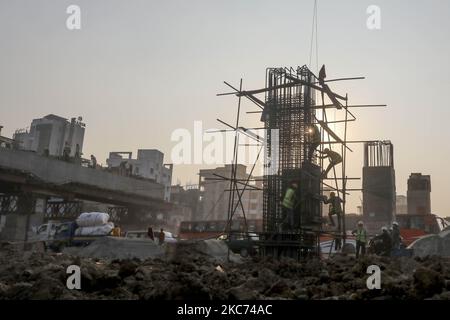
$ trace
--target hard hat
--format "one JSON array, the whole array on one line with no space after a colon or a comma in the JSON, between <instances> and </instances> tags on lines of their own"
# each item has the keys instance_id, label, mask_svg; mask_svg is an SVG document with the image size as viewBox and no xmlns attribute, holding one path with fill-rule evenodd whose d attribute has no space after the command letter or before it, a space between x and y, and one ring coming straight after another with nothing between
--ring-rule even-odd
<instances>
[{"instance_id":1,"label":"hard hat","mask_svg":"<svg viewBox=\"0 0 450 320\"><path fill-rule=\"evenodd\" d=\"M384 232L386 231L387 232L388 231L387 227L383 226L381 229L383 233Z\"/></svg>"},{"instance_id":2,"label":"hard hat","mask_svg":"<svg viewBox=\"0 0 450 320\"><path fill-rule=\"evenodd\" d=\"M399 225L398 222L395 221L391 224L397 226Z\"/></svg>"},{"instance_id":3,"label":"hard hat","mask_svg":"<svg viewBox=\"0 0 450 320\"><path fill-rule=\"evenodd\" d=\"M364 221L360 221L356 224L361 225L365 224L362 222Z\"/></svg>"}]
</instances>

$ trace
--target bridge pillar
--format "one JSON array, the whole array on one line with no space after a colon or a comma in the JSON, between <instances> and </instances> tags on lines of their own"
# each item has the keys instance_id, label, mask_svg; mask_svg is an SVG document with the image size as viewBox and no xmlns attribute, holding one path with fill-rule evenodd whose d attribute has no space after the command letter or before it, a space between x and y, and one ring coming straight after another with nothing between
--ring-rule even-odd
<instances>
[{"instance_id":1,"label":"bridge pillar","mask_svg":"<svg viewBox=\"0 0 450 320\"><path fill-rule=\"evenodd\" d=\"M0 195L0 213L1 217L0 222L0 240L17 241L27 242L32 227L42 224L44 217L46 198L29 192L22 192L20 193L4 193Z\"/></svg>"}]
</instances>

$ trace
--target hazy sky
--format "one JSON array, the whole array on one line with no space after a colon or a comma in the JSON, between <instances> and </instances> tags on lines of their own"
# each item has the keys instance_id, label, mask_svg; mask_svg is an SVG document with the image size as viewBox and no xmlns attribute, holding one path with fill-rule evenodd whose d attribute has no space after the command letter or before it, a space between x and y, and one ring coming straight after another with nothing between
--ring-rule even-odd
<instances>
[{"instance_id":1,"label":"hazy sky","mask_svg":"<svg viewBox=\"0 0 450 320\"><path fill-rule=\"evenodd\" d=\"M166 162L175 143L170 141L171 133L178 128L193 130L194 120L202 120L204 129L221 127L216 118L231 122L235 115L236 105L233 97L216 97L216 93L229 91L221 81L225 80L237 85L242 76L245 89L264 87L265 67L294 66L308 64L309 58L313 1L213 0L168 0L160 1L70 0L0 0L0 124L4 126L3 135L11 136L15 129L28 127L32 119L51 113L66 117L82 116L87 125L84 150L85 157L93 153L103 163L109 151L135 151L139 148L157 148L166 153ZM389 139L394 143L397 194L406 194L406 179L412 171L432 175L432 211L442 216L450 216L450 204L447 193L450 177L449 127L450 107L445 96L450 88L450 1L365 0L319 0L318 26L319 64L326 63L328 78L366 75L366 80L333 84L331 88L340 93L348 93L351 103L387 103L389 108L355 110L358 120L349 126L349 138L358 140ZM81 30L70 31L66 27L66 9L71 3L81 7ZM381 8L381 30L370 30L366 27L367 7L373 3ZM177 166L174 181L197 182L198 166ZM362 158L361 148L356 147L348 162L348 176L361 176ZM354 211L360 200L360 193L355 193L349 200L349 211ZM261 126L254 115L244 115L243 120L247 125ZM247 101L243 106L245 111L256 109ZM351 187L359 187L361 182L353 182Z\"/></svg>"}]
</instances>

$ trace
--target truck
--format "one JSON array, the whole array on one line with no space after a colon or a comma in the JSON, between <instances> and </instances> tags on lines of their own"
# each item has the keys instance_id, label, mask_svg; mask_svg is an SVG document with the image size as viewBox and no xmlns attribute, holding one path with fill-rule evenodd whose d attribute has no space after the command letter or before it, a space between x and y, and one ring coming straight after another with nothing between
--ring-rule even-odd
<instances>
[{"instance_id":1,"label":"truck","mask_svg":"<svg viewBox=\"0 0 450 320\"><path fill-rule=\"evenodd\" d=\"M89 245L93 241L102 237L109 236L109 234L101 235L79 236L75 235L75 232L78 227L77 223L73 221L69 222L64 222L57 225L55 232L52 238L44 242L46 248L56 252L60 252L64 247L81 246L85 246Z\"/></svg>"},{"instance_id":2,"label":"truck","mask_svg":"<svg viewBox=\"0 0 450 320\"><path fill-rule=\"evenodd\" d=\"M430 234L437 234L445 229L449 227L448 222L441 218L433 214L396 214L396 220L399 224L401 237L402 237L405 244L407 246L419 238L425 235Z\"/></svg>"}]
</instances>

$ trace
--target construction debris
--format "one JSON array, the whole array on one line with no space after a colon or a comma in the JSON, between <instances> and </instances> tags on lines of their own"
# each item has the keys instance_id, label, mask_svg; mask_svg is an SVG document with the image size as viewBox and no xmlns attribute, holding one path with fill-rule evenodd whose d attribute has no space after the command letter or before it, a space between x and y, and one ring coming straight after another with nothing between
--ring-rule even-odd
<instances>
[{"instance_id":1,"label":"construction debris","mask_svg":"<svg viewBox=\"0 0 450 320\"><path fill-rule=\"evenodd\" d=\"M300 299L355 300L378 299L450 299L450 260L439 257L417 258L389 258L368 256L358 261L349 256L337 256L333 259L323 260L314 259L299 263L293 260L247 260L239 264L232 262L220 264L220 272L216 260L203 254L183 254L178 250L177 258L167 261L159 258L142 261L137 259L105 260L77 257L65 254L26 252L17 251L11 245L3 245L0 251L0 299ZM67 275L66 270L69 265L79 265L81 270L81 290L70 290L66 288ZM380 290L368 290L366 284L368 274L366 274L368 265L378 265L382 273Z\"/></svg>"}]
</instances>

